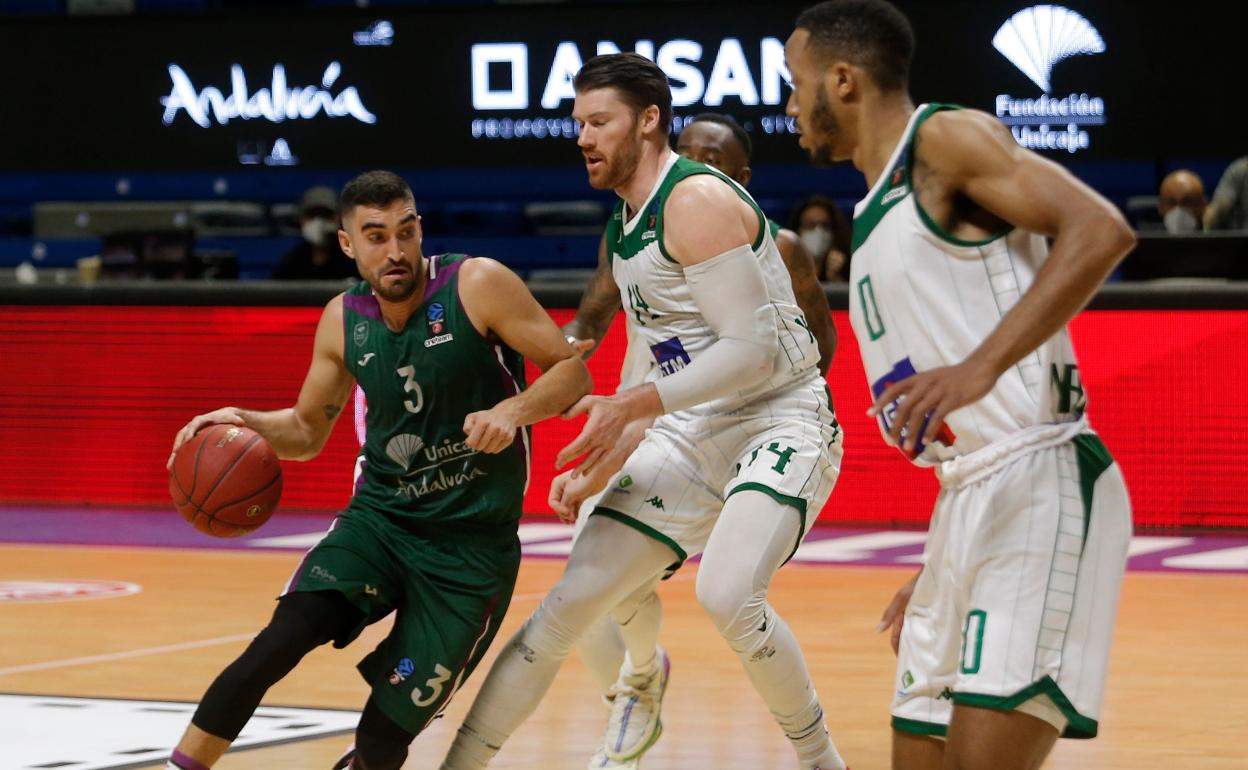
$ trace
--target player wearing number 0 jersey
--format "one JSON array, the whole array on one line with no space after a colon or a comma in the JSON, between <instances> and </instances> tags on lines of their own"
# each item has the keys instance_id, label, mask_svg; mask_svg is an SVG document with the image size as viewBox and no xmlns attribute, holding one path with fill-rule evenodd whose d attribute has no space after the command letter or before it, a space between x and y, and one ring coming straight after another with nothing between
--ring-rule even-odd
<instances>
[{"instance_id":1,"label":"player wearing number 0 jersey","mask_svg":"<svg viewBox=\"0 0 1248 770\"><path fill-rule=\"evenodd\" d=\"M918 464L934 466L942 488L931 523L922 571L895 598L880 627L895 627L899 646L892 712L894 769L1036 770L1059 735L1088 738L1096 735L1118 596L1132 519L1121 472L1087 422L1081 380L1066 326L1130 247L1133 239L1116 209L1060 168L1019 147L1008 131L990 116L937 104L913 107L906 86L914 37L904 16L885 0L831 0L803 12L785 49L795 86L788 107L815 162L853 160L871 187L855 211L849 309L883 435Z\"/></svg>"}]
</instances>

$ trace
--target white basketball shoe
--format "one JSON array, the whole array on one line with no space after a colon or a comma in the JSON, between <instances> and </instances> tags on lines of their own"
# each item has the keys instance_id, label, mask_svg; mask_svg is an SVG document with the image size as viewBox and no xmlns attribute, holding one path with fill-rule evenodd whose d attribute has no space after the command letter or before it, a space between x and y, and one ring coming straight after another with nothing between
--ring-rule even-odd
<instances>
[{"instance_id":1,"label":"white basketball shoe","mask_svg":"<svg viewBox=\"0 0 1248 770\"><path fill-rule=\"evenodd\" d=\"M640 757L657 741L663 731L660 716L661 705L670 673L670 661L665 650L660 646L656 652L656 664L651 674L624 675L623 671L611 690L612 706L602 750L606 758L617 763L627 763Z\"/></svg>"}]
</instances>

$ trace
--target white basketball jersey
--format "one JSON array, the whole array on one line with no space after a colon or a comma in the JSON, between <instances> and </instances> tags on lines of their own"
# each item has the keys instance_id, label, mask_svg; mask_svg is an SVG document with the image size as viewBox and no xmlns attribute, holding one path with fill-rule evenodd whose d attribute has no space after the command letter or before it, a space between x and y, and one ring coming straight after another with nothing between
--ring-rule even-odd
<instances>
[{"instance_id":1,"label":"white basketball jersey","mask_svg":"<svg viewBox=\"0 0 1248 770\"><path fill-rule=\"evenodd\" d=\"M855 208L850 291L850 316L874 399L890 384L918 372L961 363L978 347L1030 286L1049 253L1043 236L1016 229L982 242L961 241L950 236L922 210L911 184L915 136L922 122L937 111L954 107L932 104L918 107L883 173L869 193ZM939 439L920 450L914 462L928 465L971 452L1033 425L1079 419L1086 403L1068 330L1063 329L1004 373L984 399L950 413ZM880 417L881 431L888 432L896 405L890 405Z\"/></svg>"},{"instance_id":2,"label":"white basketball jersey","mask_svg":"<svg viewBox=\"0 0 1248 770\"><path fill-rule=\"evenodd\" d=\"M759 215L759 235L752 247L762 269L776 322L779 343L772 375L767 381L731 396L694 407L688 411L699 415L728 412L817 371L818 353L816 342L795 300L789 276L763 214L745 190L717 170L671 153L654 187L641 208L626 218L624 201L619 202L607 226L607 247L631 335L630 345L648 350L660 377L677 373L717 340L693 300L681 265L664 252L664 205L674 185L692 175L711 174L729 184Z\"/></svg>"}]
</instances>

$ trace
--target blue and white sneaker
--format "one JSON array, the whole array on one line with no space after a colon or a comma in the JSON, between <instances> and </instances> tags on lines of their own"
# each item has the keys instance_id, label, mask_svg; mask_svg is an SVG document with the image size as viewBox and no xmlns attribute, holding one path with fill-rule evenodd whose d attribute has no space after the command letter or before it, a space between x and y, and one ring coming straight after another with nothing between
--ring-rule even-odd
<instances>
[{"instance_id":1,"label":"blue and white sneaker","mask_svg":"<svg viewBox=\"0 0 1248 770\"><path fill-rule=\"evenodd\" d=\"M663 731L660 716L661 705L670 673L670 661L665 650L660 646L656 651L657 664L651 674L629 675L622 674L611 690L612 707L602 749L606 758L627 767L627 763L637 759L657 741Z\"/></svg>"}]
</instances>

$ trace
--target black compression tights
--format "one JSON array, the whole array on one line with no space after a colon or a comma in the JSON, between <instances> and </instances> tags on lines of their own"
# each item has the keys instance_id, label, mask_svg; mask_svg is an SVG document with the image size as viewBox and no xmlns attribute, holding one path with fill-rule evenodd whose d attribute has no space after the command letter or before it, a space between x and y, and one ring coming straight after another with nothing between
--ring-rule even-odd
<instances>
[{"instance_id":1,"label":"black compression tights","mask_svg":"<svg viewBox=\"0 0 1248 770\"><path fill-rule=\"evenodd\" d=\"M320 592L295 592L281 598L271 620L243 653L220 674L206 692L192 720L193 724L211 735L233 741L253 714L267 690L286 675L308 652L353 628L363 619L363 613L337 591Z\"/></svg>"},{"instance_id":2,"label":"black compression tights","mask_svg":"<svg viewBox=\"0 0 1248 770\"><path fill-rule=\"evenodd\" d=\"M396 724L377 707L374 701L371 697L366 704L356 734L355 758L350 766L351 770L400 770L408 754L408 747L415 736Z\"/></svg>"}]
</instances>

